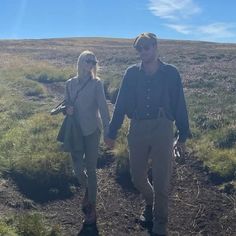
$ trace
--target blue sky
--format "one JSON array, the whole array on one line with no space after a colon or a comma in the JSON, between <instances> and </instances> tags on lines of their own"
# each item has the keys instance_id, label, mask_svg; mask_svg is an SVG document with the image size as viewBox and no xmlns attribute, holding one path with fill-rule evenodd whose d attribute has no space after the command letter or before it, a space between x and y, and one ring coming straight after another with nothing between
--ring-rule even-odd
<instances>
[{"instance_id":1,"label":"blue sky","mask_svg":"<svg viewBox=\"0 0 236 236\"><path fill-rule=\"evenodd\" d=\"M236 43L236 0L133 0L31 0L0 0L0 39L21 39L75 37L104 37L127 38L133 38L138 34L142 32L153 32L163 39L194 40Z\"/></svg>"}]
</instances>

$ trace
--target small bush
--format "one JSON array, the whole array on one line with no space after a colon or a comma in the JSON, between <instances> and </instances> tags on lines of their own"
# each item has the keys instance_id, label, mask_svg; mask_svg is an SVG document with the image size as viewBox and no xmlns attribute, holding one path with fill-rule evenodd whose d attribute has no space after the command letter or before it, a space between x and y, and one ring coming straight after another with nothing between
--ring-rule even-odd
<instances>
[{"instance_id":1,"label":"small bush","mask_svg":"<svg viewBox=\"0 0 236 236\"><path fill-rule=\"evenodd\" d=\"M44 225L44 224L40 215L36 214L25 214L18 219L18 225L17 223L18 232L20 235L29 236L43 236L47 235L47 230Z\"/></svg>"},{"instance_id":2,"label":"small bush","mask_svg":"<svg viewBox=\"0 0 236 236\"><path fill-rule=\"evenodd\" d=\"M19 234L19 235L26 236L57 236L61 235L61 233L59 227L56 227L50 228L46 226L46 223L42 216L38 214L32 213L26 213L18 218L17 221L18 221L17 226L17 230Z\"/></svg>"},{"instance_id":3,"label":"small bush","mask_svg":"<svg viewBox=\"0 0 236 236\"><path fill-rule=\"evenodd\" d=\"M35 104L34 104L30 102L26 102L21 100L17 101L15 100L11 105L11 109L8 110L7 113L9 117L10 120L17 120L17 121L21 120L26 119L34 113Z\"/></svg>"},{"instance_id":4,"label":"small bush","mask_svg":"<svg viewBox=\"0 0 236 236\"><path fill-rule=\"evenodd\" d=\"M199 159L203 161L205 166L209 168L210 172L215 173L221 177L226 181L233 180L236 178L236 150L235 148L225 149L219 149L214 146L215 138L219 137L220 133L218 131L214 130L204 135L201 139L197 140L193 140L189 141L191 146L197 151L196 155Z\"/></svg>"},{"instance_id":5,"label":"small bush","mask_svg":"<svg viewBox=\"0 0 236 236\"><path fill-rule=\"evenodd\" d=\"M65 81L69 78L65 75L59 74L60 73L50 72L38 72L37 74L37 72L34 74L28 74L26 75L26 79L32 80L35 81L42 83L49 83L56 82Z\"/></svg>"},{"instance_id":6,"label":"small bush","mask_svg":"<svg viewBox=\"0 0 236 236\"><path fill-rule=\"evenodd\" d=\"M46 95L46 91L44 87L40 84L38 82L29 80L25 80L24 77L19 77L17 81L16 79L12 85L12 87L16 88L19 93L20 91L23 95L30 96L35 96Z\"/></svg>"},{"instance_id":7,"label":"small bush","mask_svg":"<svg viewBox=\"0 0 236 236\"><path fill-rule=\"evenodd\" d=\"M43 94L44 93L42 88L38 87L34 88L28 88L25 92L24 94L27 96L39 96Z\"/></svg>"},{"instance_id":8,"label":"small bush","mask_svg":"<svg viewBox=\"0 0 236 236\"><path fill-rule=\"evenodd\" d=\"M202 130L213 130L221 127L224 122L222 118L220 116L214 117L209 117L206 115L198 115L194 120L196 124L196 126Z\"/></svg>"},{"instance_id":9,"label":"small bush","mask_svg":"<svg viewBox=\"0 0 236 236\"><path fill-rule=\"evenodd\" d=\"M220 135L220 138L219 136L215 142L214 140L214 144L216 148L231 148L236 145L236 129L228 129Z\"/></svg>"},{"instance_id":10,"label":"small bush","mask_svg":"<svg viewBox=\"0 0 236 236\"><path fill-rule=\"evenodd\" d=\"M111 100L111 101L114 105L116 98L117 94L119 89L122 77L123 76L119 74L115 74L111 72L104 73L106 74L101 75L101 77L104 81L105 92L106 94L107 99Z\"/></svg>"},{"instance_id":11,"label":"small bush","mask_svg":"<svg viewBox=\"0 0 236 236\"><path fill-rule=\"evenodd\" d=\"M199 63L203 63L203 62L207 61L208 57L206 54L197 54L193 56L192 59Z\"/></svg>"},{"instance_id":12,"label":"small bush","mask_svg":"<svg viewBox=\"0 0 236 236\"><path fill-rule=\"evenodd\" d=\"M118 139L117 137L116 145L114 150L114 154L116 158L117 162L116 171L117 175L121 175L129 173L129 162L128 155L129 157L128 151L127 134L128 136L129 123L128 119L125 119L124 123L118 134Z\"/></svg>"},{"instance_id":13,"label":"small bush","mask_svg":"<svg viewBox=\"0 0 236 236\"><path fill-rule=\"evenodd\" d=\"M215 87L216 86L216 82L212 79L212 80L205 79L201 79L199 80L190 80L186 85L187 87L192 88L198 89L202 88L206 88L211 89Z\"/></svg>"},{"instance_id":14,"label":"small bush","mask_svg":"<svg viewBox=\"0 0 236 236\"><path fill-rule=\"evenodd\" d=\"M225 56L225 54L222 53L218 54L217 54L213 56L208 57L211 59L215 59L219 60L224 58Z\"/></svg>"},{"instance_id":15,"label":"small bush","mask_svg":"<svg viewBox=\"0 0 236 236\"><path fill-rule=\"evenodd\" d=\"M15 228L13 226L9 226L8 224L3 221L0 221L0 235L3 236L18 236L18 234L16 232Z\"/></svg>"}]
</instances>

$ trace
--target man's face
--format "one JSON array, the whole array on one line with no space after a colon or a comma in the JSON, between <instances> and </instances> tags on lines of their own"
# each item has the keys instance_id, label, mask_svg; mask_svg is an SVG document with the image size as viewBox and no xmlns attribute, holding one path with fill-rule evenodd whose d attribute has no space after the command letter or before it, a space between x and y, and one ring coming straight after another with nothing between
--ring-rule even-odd
<instances>
[{"instance_id":1,"label":"man's face","mask_svg":"<svg viewBox=\"0 0 236 236\"><path fill-rule=\"evenodd\" d=\"M153 44L141 44L136 47L136 51L137 51L141 59L145 64L146 61L146 63L154 61L156 59L157 51L157 45Z\"/></svg>"}]
</instances>

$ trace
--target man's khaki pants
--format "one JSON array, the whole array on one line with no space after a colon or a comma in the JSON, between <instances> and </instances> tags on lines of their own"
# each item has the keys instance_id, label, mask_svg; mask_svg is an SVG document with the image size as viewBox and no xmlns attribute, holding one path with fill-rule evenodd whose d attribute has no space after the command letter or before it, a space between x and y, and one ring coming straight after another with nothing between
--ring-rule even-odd
<instances>
[{"instance_id":1,"label":"man's khaki pants","mask_svg":"<svg viewBox=\"0 0 236 236\"><path fill-rule=\"evenodd\" d=\"M153 233L166 234L166 230L168 219L168 192L171 174L173 150L173 122L164 117L158 117L160 118L149 120L131 120L130 129L128 136L128 140L130 156L130 165L132 180L135 186L143 196L147 205L153 205ZM153 185L151 185L147 178L148 162L150 158L152 165L152 173Z\"/></svg>"}]
</instances>

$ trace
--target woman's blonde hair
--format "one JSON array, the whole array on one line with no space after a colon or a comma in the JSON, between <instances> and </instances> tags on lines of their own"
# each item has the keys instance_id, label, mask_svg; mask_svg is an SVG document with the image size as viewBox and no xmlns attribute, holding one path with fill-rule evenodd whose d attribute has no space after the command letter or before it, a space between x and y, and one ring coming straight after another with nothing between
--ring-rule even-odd
<instances>
[{"instance_id":1,"label":"woman's blonde hair","mask_svg":"<svg viewBox=\"0 0 236 236\"><path fill-rule=\"evenodd\" d=\"M84 66L84 64L87 62L85 61L89 59L91 60L95 60L93 61L98 62L96 57L94 53L92 51L86 50L87 51L83 51L78 58L77 65L77 76L79 77L83 77L85 73ZM93 66L93 67L91 71L91 77L94 78L92 79L97 78L97 73L98 67L97 63Z\"/></svg>"}]
</instances>

